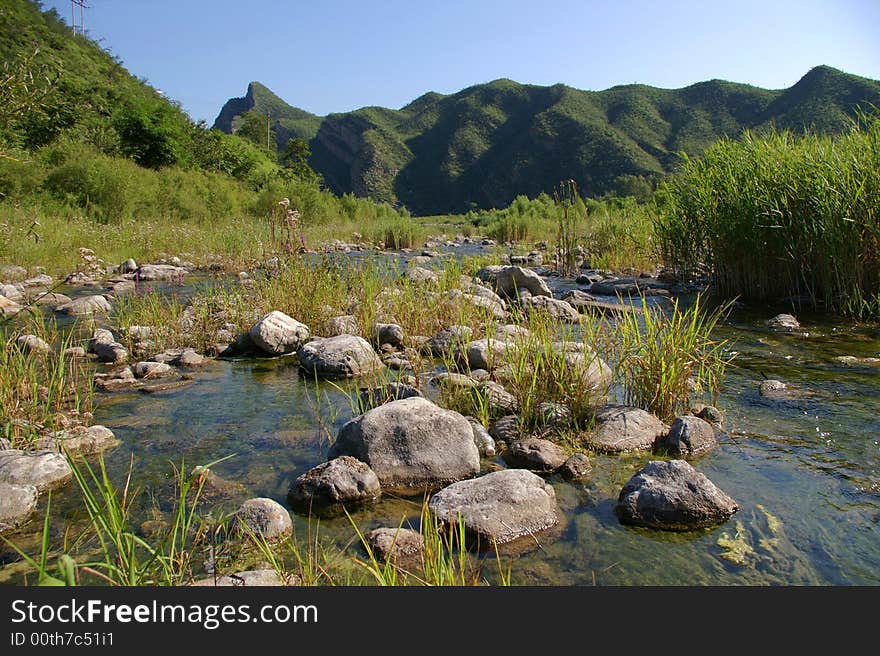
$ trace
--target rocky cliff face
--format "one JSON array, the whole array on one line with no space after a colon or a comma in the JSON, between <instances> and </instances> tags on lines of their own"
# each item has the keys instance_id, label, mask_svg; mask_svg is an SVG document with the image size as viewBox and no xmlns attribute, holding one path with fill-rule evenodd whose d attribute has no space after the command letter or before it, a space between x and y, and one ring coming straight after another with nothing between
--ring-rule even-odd
<instances>
[{"instance_id":1,"label":"rocky cliff face","mask_svg":"<svg viewBox=\"0 0 880 656\"><path fill-rule=\"evenodd\" d=\"M233 133L233 122L235 118L244 114L254 108L255 104L254 93L254 84L252 81L248 86L245 96L237 98L232 98L224 104L212 127L227 133Z\"/></svg>"}]
</instances>

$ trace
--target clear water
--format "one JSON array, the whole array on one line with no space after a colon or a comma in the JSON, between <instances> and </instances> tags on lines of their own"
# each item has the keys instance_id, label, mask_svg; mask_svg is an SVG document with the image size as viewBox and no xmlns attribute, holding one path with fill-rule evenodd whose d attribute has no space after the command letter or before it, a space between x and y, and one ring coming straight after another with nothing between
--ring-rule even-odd
<instances>
[{"instance_id":1,"label":"clear water","mask_svg":"<svg viewBox=\"0 0 880 656\"><path fill-rule=\"evenodd\" d=\"M538 538L540 545L518 556L505 557L517 584L603 585L802 584L840 585L880 583L880 368L849 368L833 361L835 355L880 356L880 338L876 330L801 315L807 336L772 334L759 326L778 309L737 310L718 333L732 341L739 356L727 375L719 403L728 431L717 448L692 464L739 502L740 510L723 526L686 533L670 533L620 526L612 510L622 485L651 455L593 456L593 476L588 482L572 484L551 476L563 518L559 531ZM223 501L229 511L247 496L268 496L284 504L289 481L322 461L339 427L353 415L345 392L356 388L358 383L317 383L302 378L293 358L216 362L201 371L193 385L173 392L100 395L94 422L110 426L122 443L105 457L112 475L121 481L133 458L133 485L142 489L140 501L145 518L152 506L167 504L173 489L173 465L185 460L187 468L235 454L213 468L217 474L243 485L241 493ZM387 498L352 515L362 530L398 524L404 514L417 521L422 499ZM53 496L54 539L60 542L65 525L81 518L75 486L70 485ZM798 385L805 394L798 400L771 402L758 395L758 383L766 376ZM342 546L352 542L353 529L346 517L321 520L319 530L324 539ZM719 539L725 537L745 543L746 557L739 565L723 557ZM25 548L36 548L38 521L14 536ZM294 515L298 536L316 528L306 518ZM0 580L15 582L21 568L7 567ZM484 562L484 574L491 582L496 565ZM14 560L7 549L2 560Z\"/></svg>"}]
</instances>

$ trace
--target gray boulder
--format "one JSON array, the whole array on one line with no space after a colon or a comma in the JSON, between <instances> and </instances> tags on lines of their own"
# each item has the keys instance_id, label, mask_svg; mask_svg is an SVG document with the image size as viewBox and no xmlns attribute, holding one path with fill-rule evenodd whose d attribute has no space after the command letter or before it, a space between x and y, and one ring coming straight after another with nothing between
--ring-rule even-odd
<instances>
[{"instance_id":1,"label":"gray boulder","mask_svg":"<svg viewBox=\"0 0 880 656\"><path fill-rule=\"evenodd\" d=\"M454 390L471 389L476 388L478 384L476 380L467 375L447 372L443 372L432 377L430 381L435 387L452 391Z\"/></svg>"},{"instance_id":2,"label":"gray boulder","mask_svg":"<svg viewBox=\"0 0 880 656\"><path fill-rule=\"evenodd\" d=\"M121 443L112 431L103 425L95 425L88 427L79 427L55 432L45 437L40 438L37 442L37 448L73 455L91 455L103 452Z\"/></svg>"},{"instance_id":3,"label":"gray boulder","mask_svg":"<svg viewBox=\"0 0 880 656\"><path fill-rule=\"evenodd\" d=\"M472 427L474 442L481 457L492 457L496 455L496 446L494 440L485 428L479 421L472 417L467 418Z\"/></svg>"},{"instance_id":4,"label":"gray boulder","mask_svg":"<svg viewBox=\"0 0 880 656\"><path fill-rule=\"evenodd\" d=\"M580 453L575 453L566 460L560 469L561 474L567 479L573 481L581 480L589 476L592 471L592 466L590 460L586 454Z\"/></svg>"},{"instance_id":5,"label":"gray boulder","mask_svg":"<svg viewBox=\"0 0 880 656\"><path fill-rule=\"evenodd\" d=\"M318 510L335 505L359 505L377 500L381 494L379 479L368 465L350 456L341 456L319 465L298 477L291 486L288 493L288 500L292 507L308 511L314 509Z\"/></svg>"},{"instance_id":6,"label":"gray boulder","mask_svg":"<svg viewBox=\"0 0 880 656\"><path fill-rule=\"evenodd\" d=\"M473 439L473 430L466 418L454 411L443 409L426 399L415 397L387 403L353 419L343 426L336 441L329 452L330 459L347 454L368 464L378 476L383 488L415 491L438 487L450 482L474 476L480 471L479 453Z\"/></svg>"},{"instance_id":7,"label":"gray boulder","mask_svg":"<svg viewBox=\"0 0 880 656\"><path fill-rule=\"evenodd\" d=\"M423 347L424 351L429 353L434 357L443 357L459 348L469 343L473 334L473 330L467 326L460 326L456 325L448 328L438 333L430 338Z\"/></svg>"},{"instance_id":8,"label":"gray boulder","mask_svg":"<svg viewBox=\"0 0 880 656\"><path fill-rule=\"evenodd\" d=\"M577 323L580 319L580 315L574 307L565 301L546 296L533 295L522 300L522 307L526 310L530 312L545 314L555 320L568 323Z\"/></svg>"},{"instance_id":9,"label":"gray boulder","mask_svg":"<svg viewBox=\"0 0 880 656\"><path fill-rule=\"evenodd\" d=\"M56 307L54 311L64 314L74 316L82 316L98 314L106 314L110 312L112 308L108 300L102 295L91 295L76 298L69 302Z\"/></svg>"},{"instance_id":10,"label":"gray boulder","mask_svg":"<svg viewBox=\"0 0 880 656\"><path fill-rule=\"evenodd\" d=\"M520 425L520 418L516 415L512 414L500 418L491 424L489 428L490 435L496 440L502 440L508 443L519 439L522 437Z\"/></svg>"},{"instance_id":11,"label":"gray boulder","mask_svg":"<svg viewBox=\"0 0 880 656\"><path fill-rule=\"evenodd\" d=\"M100 362L115 364L123 363L129 358L129 351L120 343L115 341L109 342L100 341L98 342L90 342L89 347L91 352L95 354Z\"/></svg>"},{"instance_id":12,"label":"gray boulder","mask_svg":"<svg viewBox=\"0 0 880 656\"><path fill-rule=\"evenodd\" d=\"M48 292L37 295L33 300L34 304L41 307L47 307L53 309L65 304L70 303L72 299L64 294L52 292Z\"/></svg>"},{"instance_id":13,"label":"gray boulder","mask_svg":"<svg viewBox=\"0 0 880 656\"><path fill-rule=\"evenodd\" d=\"M50 345L45 341L36 335L29 334L27 335L22 335L16 338L16 346L22 351L26 353L39 354L47 354L51 349Z\"/></svg>"},{"instance_id":14,"label":"gray boulder","mask_svg":"<svg viewBox=\"0 0 880 656\"><path fill-rule=\"evenodd\" d=\"M342 335L357 335L360 329L356 318L352 315L341 315L327 320L325 324L326 336L331 337Z\"/></svg>"},{"instance_id":15,"label":"gray boulder","mask_svg":"<svg viewBox=\"0 0 880 656\"><path fill-rule=\"evenodd\" d=\"M408 280L415 283L436 283L440 280L438 274L431 270L418 266L411 266L404 272L404 277Z\"/></svg>"},{"instance_id":16,"label":"gray boulder","mask_svg":"<svg viewBox=\"0 0 880 656\"><path fill-rule=\"evenodd\" d=\"M513 345L509 342L488 338L471 341L467 346L462 359L466 361L468 368L473 369L484 369L490 372L496 367L502 364L504 356Z\"/></svg>"},{"instance_id":17,"label":"gray boulder","mask_svg":"<svg viewBox=\"0 0 880 656\"><path fill-rule=\"evenodd\" d=\"M799 330L801 327L797 319L793 315L787 314L778 314L767 321L766 326L772 330L782 332Z\"/></svg>"},{"instance_id":18,"label":"gray boulder","mask_svg":"<svg viewBox=\"0 0 880 656\"><path fill-rule=\"evenodd\" d=\"M384 365L370 344L360 336L340 335L335 337L313 340L302 346L297 353L302 368L308 375L329 378L346 378L366 375L381 369Z\"/></svg>"},{"instance_id":19,"label":"gray boulder","mask_svg":"<svg viewBox=\"0 0 880 656\"><path fill-rule=\"evenodd\" d=\"M499 383L492 381L486 381L481 383L473 393L479 395L487 407L490 415L495 416L499 416L511 414L517 412L519 408L517 399L514 395L510 393Z\"/></svg>"},{"instance_id":20,"label":"gray boulder","mask_svg":"<svg viewBox=\"0 0 880 656\"><path fill-rule=\"evenodd\" d=\"M410 385L399 382L392 382L370 389L362 389L359 394L358 399L358 408L361 414L369 410L389 402L402 399L423 396L420 390Z\"/></svg>"},{"instance_id":21,"label":"gray boulder","mask_svg":"<svg viewBox=\"0 0 880 656\"><path fill-rule=\"evenodd\" d=\"M133 370L135 377L139 379L157 379L170 376L174 374L173 368L166 363L149 361L135 363Z\"/></svg>"},{"instance_id":22,"label":"gray boulder","mask_svg":"<svg viewBox=\"0 0 880 656\"><path fill-rule=\"evenodd\" d=\"M600 451L616 453L651 449L657 440L668 432L668 426L649 413L639 408L623 406L606 406L595 413L596 427L587 437L587 444Z\"/></svg>"},{"instance_id":23,"label":"gray boulder","mask_svg":"<svg viewBox=\"0 0 880 656\"><path fill-rule=\"evenodd\" d=\"M563 448L548 440L530 437L525 439L516 441L510 444L508 448L502 455L505 461L510 467L528 469L534 471L546 473L553 472L562 466L566 461L567 457Z\"/></svg>"},{"instance_id":24,"label":"gray boulder","mask_svg":"<svg viewBox=\"0 0 880 656\"><path fill-rule=\"evenodd\" d=\"M555 492L552 486L536 475L523 469L513 469L494 472L475 479L454 483L435 494L429 503L430 511L445 525L455 525L460 515L467 535L476 544L477 548L490 549L495 545L507 543L526 536L532 536L557 524L559 520Z\"/></svg>"},{"instance_id":25,"label":"gray boulder","mask_svg":"<svg viewBox=\"0 0 880 656\"><path fill-rule=\"evenodd\" d=\"M18 485L0 482L0 534L12 531L28 521L36 508L38 496L36 487L29 485Z\"/></svg>"},{"instance_id":26,"label":"gray boulder","mask_svg":"<svg viewBox=\"0 0 880 656\"><path fill-rule=\"evenodd\" d=\"M0 483L23 486L34 486L40 493L60 486L69 481L72 476L72 471L66 457L56 452L44 451L23 451L11 449L0 451Z\"/></svg>"},{"instance_id":27,"label":"gray boulder","mask_svg":"<svg viewBox=\"0 0 880 656\"><path fill-rule=\"evenodd\" d=\"M389 343L392 347L399 348L403 347L405 338L403 329L400 325L392 323L376 323L373 329L371 336L374 343L380 345Z\"/></svg>"},{"instance_id":28,"label":"gray boulder","mask_svg":"<svg viewBox=\"0 0 880 656\"><path fill-rule=\"evenodd\" d=\"M253 498L244 502L234 515L233 522L233 529L240 535L246 535L252 533L269 541L284 539L292 534L292 520L287 510L280 504L270 498Z\"/></svg>"},{"instance_id":29,"label":"gray boulder","mask_svg":"<svg viewBox=\"0 0 880 656\"><path fill-rule=\"evenodd\" d=\"M160 281L173 282L181 280L183 276L187 273L186 269L178 266L162 264L145 264L137 268L136 272L137 278L141 281Z\"/></svg>"},{"instance_id":30,"label":"gray boulder","mask_svg":"<svg viewBox=\"0 0 880 656\"><path fill-rule=\"evenodd\" d=\"M709 450L717 445L714 427L697 416L690 415L677 418L672 424L668 433L658 441L657 447L673 455L680 456L695 455Z\"/></svg>"},{"instance_id":31,"label":"gray boulder","mask_svg":"<svg viewBox=\"0 0 880 656\"><path fill-rule=\"evenodd\" d=\"M621 491L615 511L622 523L667 530L682 531L711 526L728 520L738 509L736 502L712 483L707 477L682 460L651 461L628 481Z\"/></svg>"},{"instance_id":32,"label":"gray boulder","mask_svg":"<svg viewBox=\"0 0 880 656\"><path fill-rule=\"evenodd\" d=\"M309 331L308 327L280 311L272 311L263 317L251 327L249 334L254 344L265 353L272 355L281 355L296 352L309 336Z\"/></svg>"},{"instance_id":33,"label":"gray boulder","mask_svg":"<svg viewBox=\"0 0 880 656\"><path fill-rule=\"evenodd\" d=\"M517 266L507 266L498 271L495 277L495 291L503 298L516 299L518 290L526 290L533 296L543 296L552 297L552 293L544 280L536 272Z\"/></svg>"},{"instance_id":34,"label":"gray boulder","mask_svg":"<svg viewBox=\"0 0 880 656\"><path fill-rule=\"evenodd\" d=\"M416 566L422 562L424 553L424 537L418 532L410 529L385 527L372 530L366 537L367 543L377 561L382 562L392 562L399 566L406 567Z\"/></svg>"}]
</instances>

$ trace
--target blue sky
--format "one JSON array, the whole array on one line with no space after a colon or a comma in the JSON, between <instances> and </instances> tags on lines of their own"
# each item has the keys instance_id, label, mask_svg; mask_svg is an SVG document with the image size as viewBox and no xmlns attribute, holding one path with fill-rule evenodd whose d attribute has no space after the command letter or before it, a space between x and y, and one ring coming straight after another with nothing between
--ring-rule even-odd
<instances>
[{"instance_id":1,"label":"blue sky","mask_svg":"<svg viewBox=\"0 0 880 656\"><path fill-rule=\"evenodd\" d=\"M577 88L595 90L636 82L672 89L715 77L774 89L791 86L812 67L823 63L862 76L880 79L880 0L683 1L649 2L643 0L571 1L511 0L507 2L448 0L442 2L325 0L317 2L270 2L262 0L87 0L86 25L89 35L122 60L129 70L180 102L193 118L213 121L226 99L243 94L249 81L259 80L293 105L321 115L372 105L399 108L427 91L450 93L471 85L505 77L524 83L547 85L561 82ZM44 1L44 8L54 7L69 22L70 0Z\"/></svg>"}]
</instances>

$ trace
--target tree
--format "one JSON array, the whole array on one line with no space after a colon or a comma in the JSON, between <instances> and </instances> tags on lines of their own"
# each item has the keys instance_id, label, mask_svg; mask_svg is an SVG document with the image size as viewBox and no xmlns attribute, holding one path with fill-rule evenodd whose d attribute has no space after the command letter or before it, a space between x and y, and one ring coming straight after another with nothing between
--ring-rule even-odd
<instances>
[{"instance_id":1,"label":"tree","mask_svg":"<svg viewBox=\"0 0 880 656\"><path fill-rule=\"evenodd\" d=\"M251 110L242 115L239 123L234 132L236 135L249 141L269 153L274 157L277 153L277 136L274 130L271 130L269 126L269 117L261 114L255 111Z\"/></svg>"},{"instance_id":2,"label":"tree","mask_svg":"<svg viewBox=\"0 0 880 656\"><path fill-rule=\"evenodd\" d=\"M311 155L310 147L308 141L299 137L288 139L279 156L280 163L294 174L299 177L305 180L317 179L317 174L311 167L308 162Z\"/></svg>"},{"instance_id":3,"label":"tree","mask_svg":"<svg viewBox=\"0 0 880 656\"><path fill-rule=\"evenodd\" d=\"M188 123L180 111L164 100L145 98L131 101L115 113L113 123L121 141L121 151L142 166L152 168L175 165L184 165L188 163L190 133L188 133Z\"/></svg>"}]
</instances>

